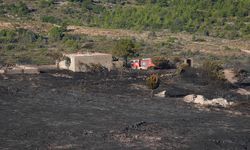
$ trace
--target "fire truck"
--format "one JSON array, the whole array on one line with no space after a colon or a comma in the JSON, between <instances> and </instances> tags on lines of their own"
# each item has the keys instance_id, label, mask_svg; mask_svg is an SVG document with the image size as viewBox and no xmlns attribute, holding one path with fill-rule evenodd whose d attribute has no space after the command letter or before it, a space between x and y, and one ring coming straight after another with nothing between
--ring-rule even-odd
<instances>
[{"instance_id":1,"label":"fire truck","mask_svg":"<svg viewBox=\"0 0 250 150\"><path fill-rule=\"evenodd\" d=\"M134 59L130 61L131 67L133 69L137 69L146 70L150 68L151 67L155 67L155 63L154 65L151 58L143 58L141 59Z\"/></svg>"}]
</instances>

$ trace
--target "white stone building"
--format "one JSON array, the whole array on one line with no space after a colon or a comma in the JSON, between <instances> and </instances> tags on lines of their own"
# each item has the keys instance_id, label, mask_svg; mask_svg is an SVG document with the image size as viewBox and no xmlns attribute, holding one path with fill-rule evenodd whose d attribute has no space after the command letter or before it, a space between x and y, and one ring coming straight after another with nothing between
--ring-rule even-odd
<instances>
[{"instance_id":1,"label":"white stone building","mask_svg":"<svg viewBox=\"0 0 250 150\"><path fill-rule=\"evenodd\" d=\"M59 62L59 68L62 69L68 69L74 72L87 72L88 70L88 66L99 65L100 65L110 70L113 68L112 57L112 55L111 54L101 53L76 53L72 54L66 54L63 56L67 59L62 60L64 61Z\"/></svg>"}]
</instances>

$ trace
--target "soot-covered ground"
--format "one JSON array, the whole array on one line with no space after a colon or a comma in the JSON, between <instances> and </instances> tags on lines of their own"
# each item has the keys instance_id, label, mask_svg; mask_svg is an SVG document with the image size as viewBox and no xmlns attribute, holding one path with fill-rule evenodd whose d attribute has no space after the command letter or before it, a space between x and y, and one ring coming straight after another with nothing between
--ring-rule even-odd
<instances>
[{"instance_id":1,"label":"soot-covered ground","mask_svg":"<svg viewBox=\"0 0 250 150\"><path fill-rule=\"evenodd\" d=\"M114 72L105 74L57 72L48 72L37 75L24 75L0 76L0 149L22 149L26 150L61 149L197 149L226 150L230 149L245 150L250 149L250 117L249 104L245 103L236 108L199 108L184 102L180 96L162 98L156 97L150 98L150 92L145 86L145 74L135 73L125 73L121 76ZM162 82L158 91L165 89L171 89L175 91L181 87L185 87L193 92L204 89L204 86L198 85L191 90L190 84L182 81L169 82ZM233 99L237 102L237 95L232 95ZM203 90L205 95L210 90ZM211 89L212 92L217 89Z\"/></svg>"}]
</instances>

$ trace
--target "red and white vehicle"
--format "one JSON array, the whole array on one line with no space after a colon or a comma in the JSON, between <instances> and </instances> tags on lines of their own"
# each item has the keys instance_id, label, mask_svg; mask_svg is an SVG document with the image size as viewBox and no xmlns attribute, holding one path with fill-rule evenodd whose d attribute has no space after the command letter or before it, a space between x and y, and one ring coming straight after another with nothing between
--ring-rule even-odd
<instances>
[{"instance_id":1,"label":"red and white vehicle","mask_svg":"<svg viewBox=\"0 0 250 150\"><path fill-rule=\"evenodd\" d=\"M139 69L146 70L150 68L151 67L155 67L155 65L153 63L151 58L145 58L141 59L135 59L130 61L131 65L131 68L134 69Z\"/></svg>"}]
</instances>

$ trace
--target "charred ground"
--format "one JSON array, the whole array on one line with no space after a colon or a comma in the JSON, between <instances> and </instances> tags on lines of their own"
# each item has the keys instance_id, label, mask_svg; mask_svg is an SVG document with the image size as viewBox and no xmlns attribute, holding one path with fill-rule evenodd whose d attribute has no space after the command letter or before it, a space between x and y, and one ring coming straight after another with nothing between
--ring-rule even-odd
<instances>
[{"instance_id":1,"label":"charred ground","mask_svg":"<svg viewBox=\"0 0 250 150\"><path fill-rule=\"evenodd\" d=\"M148 73L142 72L129 72L125 71L122 76L119 72L99 73L82 73L58 72L53 71L40 74L41 75L15 75L4 77L0 77L0 113L1 118L0 127L0 148L3 149L198 149L244 149L246 150L250 148L250 123L249 118L250 112L248 98L236 94L232 91L237 87L231 86L219 86L204 84L198 82L194 82L189 78L179 77L174 79L170 79L163 75L167 72L160 72L161 76L161 85L158 91L169 89L169 93L177 92L174 97L160 98L150 98L150 92L145 86L145 78ZM197 107L183 102L182 97L183 91L188 92L186 94L198 94L209 95L212 97L223 96L232 101L242 104L231 108L209 108ZM221 93L216 93L219 89Z\"/></svg>"}]
</instances>

